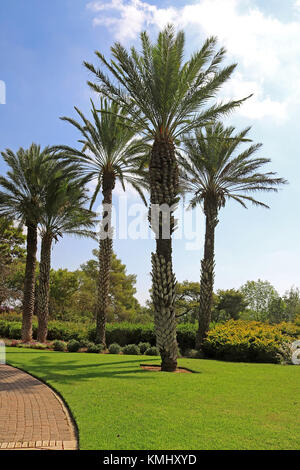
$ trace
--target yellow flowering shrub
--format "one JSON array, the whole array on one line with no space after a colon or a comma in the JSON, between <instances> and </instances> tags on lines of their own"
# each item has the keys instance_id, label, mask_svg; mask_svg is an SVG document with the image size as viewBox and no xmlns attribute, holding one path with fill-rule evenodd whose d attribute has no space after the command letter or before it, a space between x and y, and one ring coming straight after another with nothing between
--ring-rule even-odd
<instances>
[{"instance_id":1,"label":"yellow flowering shrub","mask_svg":"<svg viewBox=\"0 0 300 470\"><path fill-rule=\"evenodd\" d=\"M297 334L295 329L293 329L292 325L286 324L271 325L255 321L231 320L223 324L219 324L213 329L209 331L203 347L203 351L207 357L224 360L246 362L280 363L283 359L284 351L286 345L294 341L297 336L300 337L300 330Z\"/></svg>"}]
</instances>

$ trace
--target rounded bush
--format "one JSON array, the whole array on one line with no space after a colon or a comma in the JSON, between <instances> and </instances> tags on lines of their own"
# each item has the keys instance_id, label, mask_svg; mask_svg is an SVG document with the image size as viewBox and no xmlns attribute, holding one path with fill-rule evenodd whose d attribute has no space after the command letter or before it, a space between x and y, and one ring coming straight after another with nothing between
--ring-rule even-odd
<instances>
[{"instance_id":1,"label":"rounded bush","mask_svg":"<svg viewBox=\"0 0 300 470\"><path fill-rule=\"evenodd\" d=\"M130 355L140 355L140 350L138 345L134 344L130 344L125 346L124 346L122 350L123 354Z\"/></svg>"},{"instance_id":2,"label":"rounded bush","mask_svg":"<svg viewBox=\"0 0 300 470\"><path fill-rule=\"evenodd\" d=\"M149 348L145 351L145 355L152 356L157 356L159 355L159 351L157 347L155 346L153 346Z\"/></svg>"},{"instance_id":3,"label":"rounded bush","mask_svg":"<svg viewBox=\"0 0 300 470\"><path fill-rule=\"evenodd\" d=\"M119 354L121 351L121 347L120 345L116 343L112 343L109 347L108 349L110 354Z\"/></svg>"},{"instance_id":4,"label":"rounded bush","mask_svg":"<svg viewBox=\"0 0 300 470\"><path fill-rule=\"evenodd\" d=\"M17 323L13 324L12 323L9 327L9 337L13 339L21 339L22 332L22 328L21 324Z\"/></svg>"},{"instance_id":5,"label":"rounded bush","mask_svg":"<svg viewBox=\"0 0 300 470\"><path fill-rule=\"evenodd\" d=\"M152 345L148 342L144 342L146 343L140 342L138 346L139 346L141 354L144 354L146 350L150 348L151 346Z\"/></svg>"},{"instance_id":6,"label":"rounded bush","mask_svg":"<svg viewBox=\"0 0 300 470\"><path fill-rule=\"evenodd\" d=\"M55 352L56 351L65 351L66 349L66 345L63 341L57 340L55 340L52 344L52 346Z\"/></svg>"},{"instance_id":7,"label":"rounded bush","mask_svg":"<svg viewBox=\"0 0 300 470\"><path fill-rule=\"evenodd\" d=\"M99 344L90 343L88 346L87 351L89 353L98 353L102 352L103 348L103 345Z\"/></svg>"},{"instance_id":8,"label":"rounded bush","mask_svg":"<svg viewBox=\"0 0 300 470\"><path fill-rule=\"evenodd\" d=\"M201 357L201 353L198 350L194 349L187 349L184 354L184 357L191 358L199 358Z\"/></svg>"},{"instance_id":9,"label":"rounded bush","mask_svg":"<svg viewBox=\"0 0 300 470\"><path fill-rule=\"evenodd\" d=\"M74 339L72 340L70 340L67 344L67 350L70 352L77 352L79 350L80 346L80 342Z\"/></svg>"}]
</instances>

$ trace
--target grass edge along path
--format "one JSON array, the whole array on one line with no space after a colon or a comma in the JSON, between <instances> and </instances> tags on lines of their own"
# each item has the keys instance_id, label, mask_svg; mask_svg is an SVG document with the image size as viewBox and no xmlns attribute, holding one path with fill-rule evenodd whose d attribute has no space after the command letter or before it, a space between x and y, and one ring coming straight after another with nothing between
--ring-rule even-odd
<instances>
[{"instance_id":1,"label":"grass edge along path","mask_svg":"<svg viewBox=\"0 0 300 470\"><path fill-rule=\"evenodd\" d=\"M191 359L180 359L178 365L199 372L194 374L174 374L141 370L140 363L159 364L159 359L155 357L52 352L7 348L7 363L22 369L46 382L63 397L71 411L79 430L79 449L110 450L132 450L147 449L151 450L252 449L300 449L299 437L300 433L300 367L265 364L233 363L209 360Z\"/></svg>"}]
</instances>

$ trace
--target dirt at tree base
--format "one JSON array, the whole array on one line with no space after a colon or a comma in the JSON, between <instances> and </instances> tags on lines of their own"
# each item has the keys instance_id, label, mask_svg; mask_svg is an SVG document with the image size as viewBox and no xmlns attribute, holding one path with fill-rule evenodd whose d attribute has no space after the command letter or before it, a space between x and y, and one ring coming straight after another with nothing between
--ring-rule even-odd
<instances>
[{"instance_id":1,"label":"dirt at tree base","mask_svg":"<svg viewBox=\"0 0 300 470\"><path fill-rule=\"evenodd\" d=\"M146 370L154 372L161 372L161 366L155 365L141 365L141 368L144 370ZM192 371L187 369L182 368L178 368L172 373L193 373Z\"/></svg>"}]
</instances>

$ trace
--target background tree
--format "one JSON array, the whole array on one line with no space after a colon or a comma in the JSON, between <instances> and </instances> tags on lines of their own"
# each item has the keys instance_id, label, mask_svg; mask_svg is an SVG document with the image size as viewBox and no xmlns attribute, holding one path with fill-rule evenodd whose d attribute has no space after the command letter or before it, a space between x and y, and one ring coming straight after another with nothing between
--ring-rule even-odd
<instances>
[{"instance_id":1,"label":"background tree","mask_svg":"<svg viewBox=\"0 0 300 470\"><path fill-rule=\"evenodd\" d=\"M271 300L268 307L268 321L273 324L280 323L284 321L289 321L287 310L287 307L285 301L279 296L271 299Z\"/></svg>"},{"instance_id":2,"label":"background tree","mask_svg":"<svg viewBox=\"0 0 300 470\"><path fill-rule=\"evenodd\" d=\"M217 290L217 299L215 303L214 310L220 314L220 312L224 312L226 318L222 318L227 320L232 319L236 320L239 319L241 313L244 311L248 304L245 298L243 293L238 290L234 289L230 289L228 290Z\"/></svg>"},{"instance_id":3,"label":"background tree","mask_svg":"<svg viewBox=\"0 0 300 470\"><path fill-rule=\"evenodd\" d=\"M25 261L25 242L26 238L23 233L21 227L15 227L12 221L4 217L0 218L0 307L11 307L16 301L21 300L20 295L20 289L13 289L9 284L9 279L14 269L15 264L19 262Z\"/></svg>"},{"instance_id":4,"label":"background tree","mask_svg":"<svg viewBox=\"0 0 300 470\"><path fill-rule=\"evenodd\" d=\"M175 306L177 322L180 323L195 323L198 316L199 303L200 293L200 282L191 282L186 280L181 283L177 283L177 289Z\"/></svg>"},{"instance_id":5,"label":"background tree","mask_svg":"<svg viewBox=\"0 0 300 470\"><path fill-rule=\"evenodd\" d=\"M154 305L156 337L162 360L162 371L176 371L177 362L176 320L175 315L176 282L172 264L172 234L175 229L173 213L179 198L179 189L178 168L175 152L175 145L180 136L208 122L220 115L227 113L243 101L239 101L215 104L206 109L208 100L214 97L224 82L228 81L236 65L219 68L226 52L223 48L216 52L216 38L209 38L200 50L194 53L189 61L183 64L185 36L182 30L176 34L173 25L168 25L158 36L156 43L152 44L146 32L141 33L141 55L133 46L129 52L118 42L111 49L113 58L109 63L99 51L95 52L102 66L116 82L116 85L101 68L95 68L91 63L84 63L93 74L96 82L88 82L91 88L122 106L128 114L127 125L137 125L151 140L152 144L149 166L150 196L151 207L149 213L150 225L156 236L156 253L152 253L152 300ZM163 208L164 212L157 213L159 208Z\"/></svg>"},{"instance_id":6,"label":"background tree","mask_svg":"<svg viewBox=\"0 0 300 470\"><path fill-rule=\"evenodd\" d=\"M59 269L57 270L51 269L50 274L50 286L49 309L50 317L58 319L67 319L71 319L74 312L73 296L79 287L79 281L77 273L69 271L66 269ZM72 314L68 318L68 314Z\"/></svg>"},{"instance_id":7,"label":"background tree","mask_svg":"<svg viewBox=\"0 0 300 470\"><path fill-rule=\"evenodd\" d=\"M205 131L199 130L185 139L184 144L185 156L178 156L183 170L183 186L186 191L192 194L191 207L202 205L204 211L206 223L204 250L204 254L201 264L199 323L195 348L200 349L207 334L211 319L212 300L214 280L215 256L215 229L218 223L218 214L220 209L225 206L227 200L235 200L246 208L246 203L250 202L255 205L268 208L267 205L249 195L254 192L271 191L277 191L279 185L287 182L281 178L274 178L274 172L258 173L259 168L271 160L264 158L254 158L253 154L261 148L261 144L252 145L238 155L233 156L241 143L247 141L246 137L250 129L249 127L238 134L234 134L234 127L225 128L220 121L205 127Z\"/></svg>"},{"instance_id":8,"label":"background tree","mask_svg":"<svg viewBox=\"0 0 300 470\"><path fill-rule=\"evenodd\" d=\"M135 138L137 131L137 126L125 126L126 111L116 104L101 99L101 108L99 112L92 103L93 124L76 108L75 108L81 119L82 124L73 119L66 117L62 118L76 127L82 135L82 140L78 140L83 146L81 151L67 146L59 146L65 159L81 164L82 171L87 174L90 179L96 179L97 183L91 202L91 208L100 190L103 196L102 203L103 208L100 226L99 257L99 272L97 288L96 342L106 345L105 328L109 305L110 275L113 251L111 216L112 204L112 196L117 180L121 183L125 191L125 183L130 184L146 202L141 188L146 186L139 177L140 173L139 157L141 153L145 152L145 143Z\"/></svg>"},{"instance_id":9,"label":"background tree","mask_svg":"<svg viewBox=\"0 0 300 470\"><path fill-rule=\"evenodd\" d=\"M139 321L139 315L141 312L141 307L135 297L136 291L135 285L136 283L136 275L128 274L126 272L126 266L117 257L113 252L110 276L109 307L107 315L107 320L111 322L114 321ZM81 303L83 297L87 296L88 289L94 289L98 278L99 266L99 261L96 259L92 259L81 265L81 270L86 278L83 285L78 289L77 296L77 301ZM93 250L93 255L97 257L99 256L97 250ZM95 311L95 303L92 310ZM94 284L90 284L92 280Z\"/></svg>"},{"instance_id":10,"label":"background tree","mask_svg":"<svg viewBox=\"0 0 300 470\"><path fill-rule=\"evenodd\" d=\"M289 289L291 290L286 291L283 297L286 307L286 317L287 321L293 322L296 318L296 317L300 315L300 292L298 287L293 286Z\"/></svg>"},{"instance_id":11,"label":"background tree","mask_svg":"<svg viewBox=\"0 0 300 470\"><path fill-rule=\"evenodd\" d=\"M247 281L240 289L246 300L248 304L244 317L247 319L259 321L268 321L270 308L274 301L279 299L279 294L269 281L263 281L259 279L256 281Z\"/></svg>"}]
</instances>

